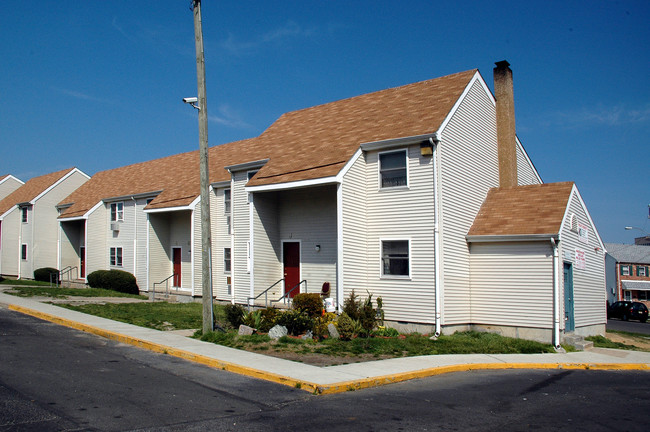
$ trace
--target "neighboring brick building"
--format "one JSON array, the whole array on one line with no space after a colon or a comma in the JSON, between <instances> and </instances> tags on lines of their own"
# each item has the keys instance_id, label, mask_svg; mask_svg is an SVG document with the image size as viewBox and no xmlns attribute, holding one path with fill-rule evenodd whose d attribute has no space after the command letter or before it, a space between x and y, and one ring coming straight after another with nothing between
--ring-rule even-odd
<instances>
[{"instance_id":1,"label":"neighboring brick building","mask_svg":"<svg viewBox=\"0 0 650 432\"><path fill-rule=\"evenodd\" d=\"M609 302L620 300L640 301L650 307L650 247L639 245L633 245L606 243L605 246L607 251L606 266L608 297Z\"/></svg>"}]
</instances>

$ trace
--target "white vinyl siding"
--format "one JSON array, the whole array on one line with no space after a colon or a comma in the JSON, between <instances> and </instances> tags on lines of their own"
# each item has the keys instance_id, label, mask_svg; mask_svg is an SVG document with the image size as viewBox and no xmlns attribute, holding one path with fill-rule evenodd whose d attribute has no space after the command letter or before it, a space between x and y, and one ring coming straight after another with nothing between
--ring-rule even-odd
<instances>
[{"instance_id":1,"label":"white vinyl siding","mask_svg":"<svg viewBox=\"0 0 650 432\"><path fill-rule=\"evenodd\" d=\"M379 189L375 179L378 171L378 152L368 152L366 156L366 172L372 180L367 183L367 205L366 209L367 223L366 251L362 256L367 256L367 284L363 285L345 285L346 298L352 289L362 298L367 296L366 290L372 294L374 299L382 296L386 320L431 324L435 322L434 235L433 161L431 156L420 156L420 145L410 145L408 149L408 166L409 188ZM409 240L410 252L410 276L397 278L381 276L381 239L396 239ZM346 272L351 269L346 265Z\"/></svg>"},{"instance_id":2,"label":"white vinyl siding","mask_svg":"<svg viewBox=\"0 0 650 432\"><path fill-rule=\"evenodd\" d=\"M96 270L108 270L108 246L107 241L110 234L110 228L109 223L110 214L107 210L106 206L102 205L94 210L88 217L86 225L87 233L86 232L87 242L86 251L87 257L86 264L88 274Z\"/></svg>"},{"instance_id":3,"label":"white vinyl siding","mask_svg":"<svg viewBox=\"0 0 650 432\"><path fill-rule=\"evenodd\" d=\"M495 108L493 103L479 83L475 81L442 133L442 139L438 147L440 154L441 233L443 298L442 303L443 325L468 323L469 318L470 300L470 269L468 245L465 238L490 187L498 186L498 170Z\"/></svg>"},{"instance_id":4,"label":"white vinyl siding","mask_svg":"<svg viewBox=\"0 0 650 432\"><path fill-rule=\"evenodd\" d=\"M268 193L255 193L253 197L254 211L253 215L254 233L254 251L252 251L254 271L254 295L256 296L282 278L283 272L281 260L282 252L279 227L281 217L279 213L279 193L270 192ZM281 297L283 285L280 283L268 293L268 298L275 300ZM265 301L263 295L257 302Z\"/></svg>"},{"instance_id":5,"label":"white vinyl siding","mask_svg":"<svg viewBox=\"0 0 650 432\"><path fill-rule=\"evenodd\" d=\"M226 272L224 266L225 262L224 251L226 248L230 249L232 242L232 235L229 233L227 220L232 213L232 199L226 201L226 191L230 191L230 188L222 188L214 190L211 196L211 217L212 237L214 246L212 251L213 269L213 293L217 299L224 300L230 300L232 295L228 291L228 278L232 276L232 252L230 257L231 271ZM226 212L226 205L229 201L230 205L230 212Z\"/></svg>"},{"instance_id":6,"label":"white vinyl siding","mask_svg":"<svg viewBox=\"0 0 650 432\"><path fill-rule=\"evenodd\" d=\"M471 317L468 321L474 324L480 324L551 329L553 325L553 258L550 242L541 242L473 243L471 247Z\"/></svg>"},{"instance_id":7,"label":"white vinyl siding","mask_svg":"<svg viewBox=\"0 0 650 432\"><path fill-rule=\"evenodd\" d=\"M342 207L341 211L342 217L342 254L343 260L342 279L341 283L343 287L343 298L338 299L338 303L342 306L344 298L348 297L352 289L360 295L367 286L369 277L367 255L368 240L367 235L367 203L368 177L365 156L361 155L353 164L344 177L342 184ZM332 295L338 291L331 289ZM375 176L371 182L375 184Z\"/></svg>"},{"instance_id":8,"label":"white vinyl siding","mask_svg":"<svg viewBox=\"0 0 650 432\"><path fill-rule=\"evenodd\" d=\"M534 167L521 147L517 146L516 152L517 158L517 167L518 185L524 185L541 184L541 182Z\"/></svg>"},{"instance_id":9,"label":"white vinyl siding","mask_svg":"<svg viewBox=\"0 0 650 432\"><path fill-rule=\"evenodd\" d=\"M170 213L151 213L149 216L149 222L148 226L149 232L149 285L146 290L151 290L154 283L161 282L172 274L170 267L171 258L170 235ZM156 289L159 289L157 285ZM144 287L139 288L144 289Z\"/></svg>"},{"instance_id":10,"label":"white vinyl siding","mask_svg":"<svg viewBox=\"0 0 650 432\"><path fill-rule=\"evenodd\" d=\"M285 192L281 194L279 210L280 217L279 232L280 239L288 241L295 240L301 240L300 262L302 279L308 280L307 291L320 293L324 282L329 282L333 293L336 289L337 230L336 232L336 186L325 186L315 188L308 188ZM320 245L320 249L316 252L316 245ZM302 286L301 291L306 287Z\"/></svg>"},{"instance_id":11,"label":"white vinyl siding","mask_svg":"<svg viewBox=\"0 0 650 432\"><path fill-rule=\"evenodd\" d=\"M3 275L18 276L19 269L20 249L21 240L20 237L20 213L16 207L15 210L6 213L1 223L2 235L0 239L1 243L1 265L0 270Z\"/></svg>"},{"instance_id":12,"label":"white vinyl siding","mask_svg":"<svg viewBox=\"0 0 650 432\"><path fill-rule=\"evenodd\" d=\"M594 249L603 247L598 242L598 238L593 226L590 222L577 194L575 188L571 196L567 215L576 214L577 223L588 226L588 244L578 240L578 234L570 229L570 217L567 216L562 227L560 249L562 260L573 263L573 281L575 328L606 323L606 315L605 304L606 298L604 254L602 250L597 251ZM577 269L575 259L575 254L576 248L585 252L585 270ZM562 316L564 316L564 295L561 294ZM567 255L572 257L571 261L567 259Z\"/></svg>"},{"instance_id":13,"label":"white vinyl siding","mask_svg":"<svg viewBox=\"0 0 650 432\"><path fill-rule=\"evenodd\" d=\"M247 254L250 231L248 196L244 189L248 180L246 171L240 171L233 174L234 185L231 190L234 241L233 260L234 297L236 303L246 303L250 292L250 274L247 267Z\"/></svg>"},{"instance_id":14,"label":"white vinyl siding","mask_svg":"<svg viewBox=\"0 0 650 432\"><path fill-rule=\"evenodd\" d=\"M134 201L130 200L129 201L121 202L122 208L123 221L117 222L112 220L114 214L112 210L115 203L107 203L105 207L108 217L106 232L107 238L108 251L112 248L122 248L122 263L121 270L131 273L135 276L134 259L134 248L135 228L136 206ZM110 258L107 252L106 259L105 266L111 266L110 262ZM119 226L119 230L113 230L111 226L115 225Z\"/></svg>"},{"instance_id":15,"label":"white vinyl siding","mask_svg":"<svg viewBox=\"0 0 650 432\"><path fill-rule=\"evenodd\" d=\"M19 181L12 176L8 176L1 180L0 181L0 201L9 195L24 184Z\"/></svg>"}]
</instances>

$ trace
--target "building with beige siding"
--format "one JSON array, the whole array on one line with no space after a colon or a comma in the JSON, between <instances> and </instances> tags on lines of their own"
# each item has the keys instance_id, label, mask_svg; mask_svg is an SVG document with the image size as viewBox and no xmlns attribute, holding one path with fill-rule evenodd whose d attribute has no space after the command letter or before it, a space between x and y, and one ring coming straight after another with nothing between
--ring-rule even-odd
<instances>
[{"instance_id":1,"label":"building with beige siding","mask_svg":"<svg viewBox=\"0 0 650 432\"><path fill-rule=\"evenodd\" d=\"M8 195L0 203L0 274L13 277L32 279L34 270L45 267L58 268L58 216L57 203L88 180L88 176L77 168L70 168L31 179Z\"/></svg>"},{"instance_id":2,"label":"building with beige siding","mask_svg":"<svg viewBox=\"0 0 650 432\"><path fill-rule=\"evenodd\" d=\"M0 177L0 201L1 201L25 183L11 175L4 175Z\"/></svg>"},{"instance_id":3,"label":"building with beige siding","mask_svg":"<svg viewBox=\"0 0 650 432\"><path fill-rule=\"evenodd\" d=\"M212 281L215 298L233 303L262 305L286 301L297 292L318 292L328 284L332 301L339 310L351 292L383 298L386 321L392 326L438 334L478 326L559 343L565 332L593 334L604 328L604 284L602 243L575 186L544 184L514 131L514 102L511 72L506 61L496 64L494 95L478 69L371 93L284 114L258 137L209 148ZM81 244L85 247L87 271L119 267L135 274L141 289L150 291L167 280L183 295L201 296L201 227L198 156L196 151L98 173L83 187L61 202L62 255L66 263L78 261ZM534 223L525 241L513 241L510 231L496 237L476 230L482 226L477 217L498 190L530 191L553 190L544 205L563 210L561 216L553 215L554 230L537 239ZM565 314L562 261L573 265L573 327L560 319ZM532 311L508 306L506 302L519 300L528 289L531 295L523 298ZM573 223L588 236L588 243L574 239ZM526 203L535 192L524 192L521 198ZM530 274L515 270L530 265Z\"/></svg>"}]
</instances>

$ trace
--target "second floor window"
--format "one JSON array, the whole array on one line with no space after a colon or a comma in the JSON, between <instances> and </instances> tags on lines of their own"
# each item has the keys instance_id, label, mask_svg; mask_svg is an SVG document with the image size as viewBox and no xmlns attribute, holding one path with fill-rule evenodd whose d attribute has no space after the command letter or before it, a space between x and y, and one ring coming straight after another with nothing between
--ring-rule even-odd
<instances>
[{"instance_id":1,"label":"second floor window","mask_svg":"<svg viewBox=\"0 0 650 432\"><path fill-rule=\"evenodd\" d=\"M230 273L231 271L231 248L224 248L224 272L226 273Z\"/></svg>"},{"instance_id":2,"label":"second floor window","mask_svg":"<svg viewBox=\"0 0 650 432\"><path fill-rule=\"evenodd\" d=\"M628 276L631 275L631 266L627 265L621 265L620 268L620 274L624 276Z\"/></svg>"},{"instance_id":3,"label":"second floor window","mask_svg":"<svg viewBox=\"0 0 650 432\"><path fill-rule=\"evenodd\" d=\"M124 210L123 205L125 205L121 202L116 202L118 203L111 203L111 222L119 221L123 221L124 219Z\"/></svg>"},{"instance_id":4,"label":"second floor window","mask_svg":"<svg viewBox=\"0 0 650 432\"><path fill-rule=\"evenodd\" d=\"M28 221L28 208L26 207L22 207L21 210L21 219L23 223L27 223Z\"/></svg>"},{"instance_id":5,"label":"second floor window","mask_svg":"<svg viewBox=\"0 0 650 432\"><path fill-rule=\"evenodd\" d=\"M379 154L380 186L380 188L384 188L403 187L408 186L407 177L406 154L406 150L392 152Z\"/></svg>"}]
</instances>

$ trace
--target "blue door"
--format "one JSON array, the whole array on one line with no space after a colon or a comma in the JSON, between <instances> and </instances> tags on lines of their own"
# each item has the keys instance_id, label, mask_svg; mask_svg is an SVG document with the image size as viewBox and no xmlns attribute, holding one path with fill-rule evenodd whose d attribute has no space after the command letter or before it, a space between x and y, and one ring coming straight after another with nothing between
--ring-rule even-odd
<instances>
[{"instance_id":1,"label":"blue door","mask_svg":"<svg viewBox=\"0 0 650 432\"><path fill-rule=\"evenodd\" d=\"M574 309L573 286L573 278L572 265L569 263L564 263L564 298L565 320L565 332L571 332L575 330Z\"/></svg>"}]
</instances>

